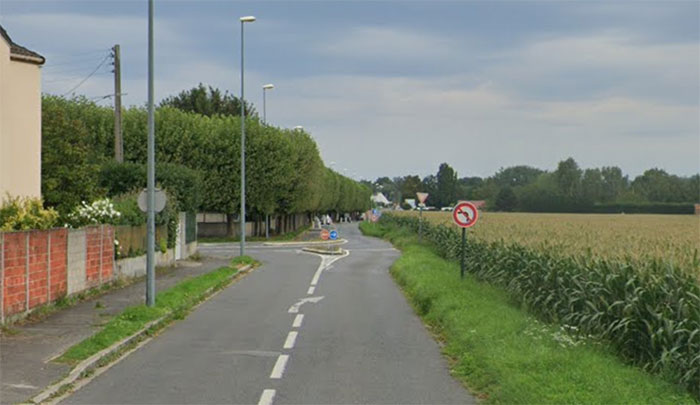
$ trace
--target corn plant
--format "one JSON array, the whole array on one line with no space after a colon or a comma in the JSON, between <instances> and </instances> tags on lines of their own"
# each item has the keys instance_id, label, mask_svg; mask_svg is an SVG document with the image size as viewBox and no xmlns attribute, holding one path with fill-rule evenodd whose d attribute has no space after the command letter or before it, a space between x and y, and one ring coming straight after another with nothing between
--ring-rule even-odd
<instances>
[{"instance_id":1,"label":"corn plant","mask_svg":"<svg viewBox=\"0 0 700 405\"><path fill-rule=\"evenodd\" d=\"M507 290L513 299L543 320L573 327L580 333L608 342L622 358L651 372L664 374L687 388L700 400L700 286L694 274L670 262L655 258L645 261L628 260L581 254L562 254L560 250L537 249L501 240L489 242L471 239L466 246L467 270L479 279L498 285ZM424 239L434 245L439 254L453 261L459 257L461 246L460 234L456 228L440 224L423 223ZM406 228L415 232L418 228L418 218L384 214L380 223L385 226Z\"/></svg>"}]
</instances>

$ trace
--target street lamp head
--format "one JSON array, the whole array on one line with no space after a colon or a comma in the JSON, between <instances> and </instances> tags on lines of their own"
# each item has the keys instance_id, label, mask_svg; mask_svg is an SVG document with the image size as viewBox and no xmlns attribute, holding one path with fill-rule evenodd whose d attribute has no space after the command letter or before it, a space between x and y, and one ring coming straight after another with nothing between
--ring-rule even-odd
<instances>
[{"instance_id":1,"label":"street lamp head","mask_svg":"<svg viewBox=\"0 0 700 405\"><path fill-rule=\"evenodd\" d=\"M252 22L253 22L257 19L253 16L245 16L240 18L241 23Z\"/></svg>"},{"instance_id":2,"label":"street lamp head","mask_svg":"<svg viewBox=\"0 0 700 405\"><path fill-rule=\"evenodd\" d=\"M264 90L273 89L274 87L274 85L272 84L266 84L262 86Z\"/></svg>"}]
</instances>

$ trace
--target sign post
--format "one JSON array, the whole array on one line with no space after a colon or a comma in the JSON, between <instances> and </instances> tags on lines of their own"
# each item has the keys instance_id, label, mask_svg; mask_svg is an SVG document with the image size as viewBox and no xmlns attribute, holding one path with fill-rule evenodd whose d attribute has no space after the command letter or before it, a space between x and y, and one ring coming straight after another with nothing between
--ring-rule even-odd
<instances>
[{"instance_id":1,"label":"sign post","mask_svg":"<svg viewBox=\"0 0 700 405\"><path fill-rule=\"evenodd\" d=\"M419 223L418 242L421 243L422 239L422 215L423 207L425 206L425 202L429 194L427 193L417 192L416 194L419 201Z\"/></svg>"},{"instance_id":2,"label":"sign post","mask_svg":"<svg viewBox=\"0 0 700 405\"><path fill-rule=\"evenodd\" d=\"M462 228L462 243L460 253L460 264L461 266L460 275L462 279L464 278L465 268L466 235L466 229L474 225L478 218L478 211L475 205L469 202L460 202L454 207L452 215L454 221L456 225Z\"/></svg>"}]
</instances>

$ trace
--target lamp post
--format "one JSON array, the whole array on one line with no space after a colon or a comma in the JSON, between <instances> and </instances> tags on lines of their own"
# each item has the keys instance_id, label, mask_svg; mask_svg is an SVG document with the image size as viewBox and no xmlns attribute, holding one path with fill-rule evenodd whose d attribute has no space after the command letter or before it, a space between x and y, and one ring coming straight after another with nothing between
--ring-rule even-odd
<instances>
[{"instance_id":1,"label":"lamp post","mask_svg":"<svg viewBox=\"0 0 700 405\"><path fill-rule=\"evenodd\" d=\"M241 192L240 227L241 234L240 237L240 254L242 257L245 253L245 237L246 233L245 210L245 109L244 86L244 25L248 22L253 22L256 20L254 16L246 16L240 18L241 28L241 98L240 102L241 106Z\"/></svg>"},{"instance_id":2,"label":"lamp post","mask_svg":"<svg viewBox=\"0 0 700 405\"><path fill-rule=\"evenodd\" d=\"M263 122L266 126L267 123L266 116L266 90L270 90L275 88L273 84L267 84L262 86L263 92ZM265 235L266 239L269 239L269 214L266 214L265 219Z\"/></svg>"},{"instance_id":3,"label":"lamp post","mask_svg":"<svg viewBox=\"0 0 700 405\"><path fill-rule=\"evenodd\" d=\"M147 265L146 302L147 306L152 307L155 305L155 259L154 255L155 245L155 160L154 111L154 32L153 28L154 0L149 0L148 5L148 101L147 138Z\"/></svg>"},{"instance_id":4,"label":"lamp post","mask_svg":"<svg viewBox=\"0 0 700 405\"><path fill-rule=\"evenodd\" d=\"M267 124L266 115L266 90L270 90L275 88L273 84L267 84L262 86L263 92L263 121L266 125Z\"/></svg>"}]
</instances>

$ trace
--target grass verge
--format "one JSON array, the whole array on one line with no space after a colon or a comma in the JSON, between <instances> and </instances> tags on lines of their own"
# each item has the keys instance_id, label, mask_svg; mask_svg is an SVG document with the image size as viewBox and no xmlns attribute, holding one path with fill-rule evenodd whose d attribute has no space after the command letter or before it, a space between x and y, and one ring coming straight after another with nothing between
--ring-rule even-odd
<instances>
[{"instance_id":1,"label":"grass verge","mask_svg":"<svg viewBox=\"0 0 700 405\"><path fill-rule=\"evenodd\" d=\"M247 264L258 265L258 261L248 256L242 256L232 260L231 267L223 267L197 277L184 280L169 289L157 294L155 307L139 305L126 308L123 312L109 321L102 330L70 348L54 361L73 365L83 360L142 329L147 323L163 317L169 317L173 319L182 319L195 305L203 300L212 292L226 287L231 281L233 276L238 272L238 268Z\"/></svg>"},{"instance_id":2,"label":"grass verge","mask_svg":"<svg viewBox=\"0 0 700 405\"><path fill-rule=\"evenodd\" d=\"M376 224L362 223L360 227L364 234L388 239L402 250L402 255L391 268L391 273L422 318L445 343L443 351L451 360L452 374L488 403L649 403L660 404L697 403L683 388L622 362L601 343L577 335L554 325L543 324L514 305L504 291L476 280L468 274L462 282L459 277L459 265L440 258L430 246L418 244L414 235L405 230L384 228Z\"/></svg>"}]
</instances>

